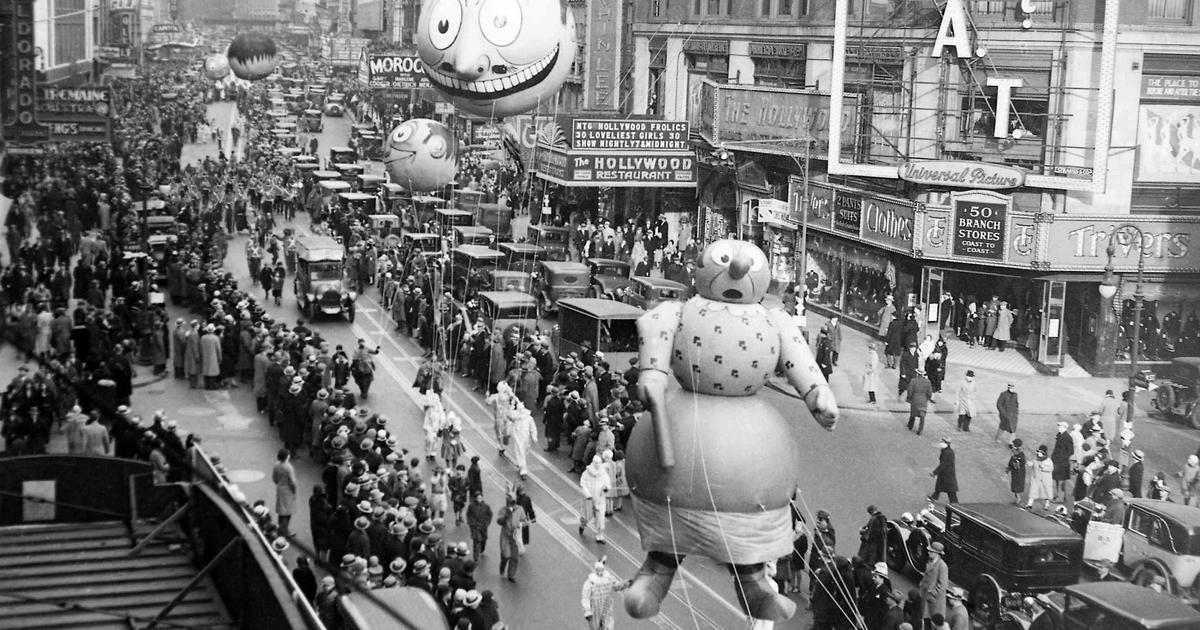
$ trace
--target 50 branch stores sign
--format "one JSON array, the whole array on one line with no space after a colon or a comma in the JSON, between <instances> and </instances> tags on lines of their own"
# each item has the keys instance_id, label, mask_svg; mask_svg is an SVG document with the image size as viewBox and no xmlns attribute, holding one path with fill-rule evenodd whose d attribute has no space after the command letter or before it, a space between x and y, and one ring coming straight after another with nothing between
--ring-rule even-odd
<instances>
[{"instance_id":1,"label":"50 branch stores sign","mask_svg":"<svg viewBox=\"0 0 1200 630\"><path fill-rule=\"evenodd\" d=\"M953 255L997 261L1004 261L1007 229L1008 201L994 200L975 195L954 198L953 203Z\"/></svg>"}]
</instances>

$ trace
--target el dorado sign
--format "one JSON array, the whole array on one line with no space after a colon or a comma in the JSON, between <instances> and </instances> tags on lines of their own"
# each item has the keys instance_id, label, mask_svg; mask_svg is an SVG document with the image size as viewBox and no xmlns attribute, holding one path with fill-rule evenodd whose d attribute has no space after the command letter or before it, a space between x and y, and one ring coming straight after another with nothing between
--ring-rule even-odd
<instances>
[{"instance_id":1,"label":"el dorado sign","mask_svg":"<svg viewBox=\"0 0 1200 630\"><path fill-rule=\"evenodd\" d=\"M906 162L898 167L899 177L904 180L923 185L997 190L1016 188L1023 185L1025 178L1025 172L1017 168L980 162L960 161L924 161L920 162Z\"/></svg>"}]
</instances>

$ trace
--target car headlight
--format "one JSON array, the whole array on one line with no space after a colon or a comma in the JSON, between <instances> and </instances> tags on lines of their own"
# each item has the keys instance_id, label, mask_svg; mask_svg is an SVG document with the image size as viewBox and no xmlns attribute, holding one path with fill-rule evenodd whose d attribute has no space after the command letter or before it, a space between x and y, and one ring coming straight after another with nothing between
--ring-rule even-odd
<instances>
[{"instance_id":1,"label":"car headlight","mask_svg":"<svg viewBox=\"0 0 1200 630\"><path fill-rule=\"evenodd\" d=\"M355 300L358 294L354 291L350 291L349 293L348 291L348 295L351 300Z\"/></svg>"}]
</instances>

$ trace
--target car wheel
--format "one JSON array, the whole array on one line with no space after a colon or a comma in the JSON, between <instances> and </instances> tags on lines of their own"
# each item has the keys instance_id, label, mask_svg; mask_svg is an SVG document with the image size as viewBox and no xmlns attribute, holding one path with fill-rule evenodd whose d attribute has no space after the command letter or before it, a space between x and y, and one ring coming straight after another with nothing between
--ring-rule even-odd
<instances>
[{"instance_id":1,"label":"car wheel","mask_svg":"<svg viewBox=\"0 0 1200 630\"><path fill-rule=\"evenodd\" d=\"M539 298L536 302L536 316L538 320L544 319L546 317L546 313L545 302L544 298Z\"/></svg>"},{"instance_id":2,"label":"car wheel","mask_svg":"<svg viewBox=\"0 0 1200 630\"><path fill-rule=\"evenodd\" d=\"M305 306L305 311L306 319L311 322L316 320L316 308L314 303L310 302Z\"/></svg>"},{"instance_id":3,"label":"car wheel","mask_svg":"<svg viewBox=\"0 0 1200 630\"><path fill-rule=\"evenodd\" d=\"M928 548L929 544L928 535L921 530L914 530L905 544L912 567L918 572L923 574L927 565L929 558L929 553Z\"/></svg>"},{"instance_id":4,"label":"car wheel","mask_svg":"<svg viewBox=\"0 0 1200 630\"><path fill-rule=\"evenodd\" d=\"M985 628L992 628L1000 621L1001 609L1001 601L1004 593L995 579L991 575L984 574L977 577L969 594L969 600L972 606L971 619Z\"/></svg>"},{"instance_id":5,"label":"car wheel","mask_svg":"<svg viewBox=\"0 0 1200 630\"><path fill-rule=\"evenodd\" d=\"M589 287L588 297L593 298L600 298L601 296L599 291L595 286Z\"/></svg>"},{"instance_id":6,"label":"car wheel","mask_svg":"<svg viewBox=\"0 0 1200 630\"><path fill-rule=\"evenodd\" d=\"M1159 584L1164 592L1170 592L1170 581L1167 577L1166 572L1155 563L1147 562L1138 566L1134 571L1129 581L1133 584L1148 588L1155 584Z\"/></svg>"},{"instance_id":7,"label":"car wheel","mask_svg":"<svg viewBox=\"0 0 1200 630\"><path fill-rule=\"evenodd\" d=\"M1196 429L1200 429L1200 404L1195 404L1192 409L1190 414L1188 416L1188 420L1191 427Z\"/></svg>"},{"instance_id":8,"label":"car wheel","mask_svg":"<svg viewBox=\"0 0 1200 630\"><path fill-rule=\"evenodd\" d=\"M890 570L897 571L904 571L908 569L909 563L904 539L901 531L897 526L889 524L887 532L886 541L885 559Z\"/></svg>"},{"instance_id":9,"label":"car wheel","mask_svg":"<svg viewBox=\"0 0 1200 630\"><path fill-rule=\"evenodd\" d=\"M1174 408L1175 402L1175 392L1173 387L1169 385L1164 385L1157 388L1155 395L1155 400L1159 409L1168 420L1175 420Z\"/></svg>"}]
</instances>

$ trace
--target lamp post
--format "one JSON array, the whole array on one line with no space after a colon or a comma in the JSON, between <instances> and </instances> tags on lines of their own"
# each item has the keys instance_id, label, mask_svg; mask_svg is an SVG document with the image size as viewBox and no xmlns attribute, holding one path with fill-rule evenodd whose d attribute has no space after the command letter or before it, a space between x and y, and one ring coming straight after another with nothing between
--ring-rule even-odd
<instances>
[{"instance_id":1,"label":"lamp post","mask_svg":"<svg viewBox=\"0 0 1200 630\"><path fill-rule=\"evenodd\" d=\"M1116 249L1114 239L1118 233L1125 231L1136 232L1138 256L1137 277L1134 295L1134 321L1132 334L1130 358L1131 363L1128 377L1127 404L1125 421L1132 423L1134 418L1136 394L1135 375L1137 374L1140 351L1140 331L1144 298L1143 289L1145 257L1143 232L1138 227L1131 224L1125 224L1115 228L1110 232L1106 251L1107 261L1105 268L1105 276L1099 288L1100 295L1106 301L1110 301L1116 293L1117 285L1113 275L1113 261Z\"/></svg>"}]
</instances>

